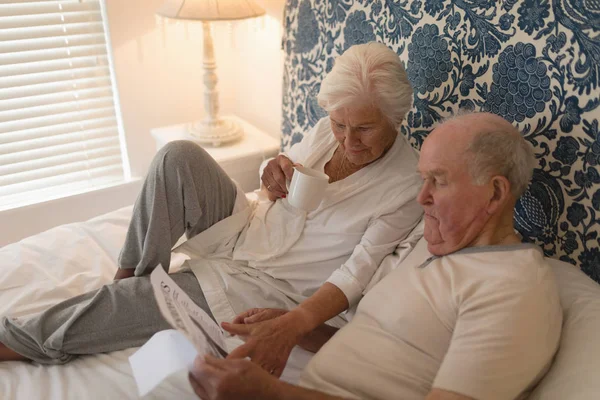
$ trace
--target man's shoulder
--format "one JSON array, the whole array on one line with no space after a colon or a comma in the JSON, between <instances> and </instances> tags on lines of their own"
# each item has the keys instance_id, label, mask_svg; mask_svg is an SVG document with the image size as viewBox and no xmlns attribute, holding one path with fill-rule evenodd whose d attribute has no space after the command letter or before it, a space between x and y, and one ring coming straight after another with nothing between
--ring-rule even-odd
<instances>
[{"instance_id":1,"label":"man's shoulder","mask_svg":"<svg viewBox=\"0 0 600 400\"><path fill-rule=\"evenodd\" d=\"M473 247L467 248L444 257L458 265L471 270L473 274L477 275L481 274L501 277L505 277L508 279L517 278L521 281L530 279L537 280L539 277L538 273L551 269L546 261L540 248L532 244L524 243L519 244Z\"/></svg>"},{"instance_id":2,"label":"man's shoulder","mask_svg":"<svg viewBox=\"0 0 600 400\"><path fill-rule=\"evenodd\" d=\"M458 304L479 304L491 301L506 304L506 308L531 301L526 299L537 298L534 302L543 308L542 303L553 305L558 295L554 274L550 265L546 260L541 251L533 246L517 246L513 249L491 249L487 251L466 253L448 257L447 261L456 266L451 278L453 295ZM501 304L495 306L502 308Z\"/></svg>"},{"instance_id":3,"label":"man's shoulder","mask_svg":"<svg viewBox=\"0 0 600 400\"><path fill-rule=\"evenodd\" d=\"M511 247L491 246L479 249L474 248L438 258L430 262L429 268L436 269L438 274L445 277L450 285L454 298L460 301L470 298L493 296L500 293L510 294L517 296L538 292L544 296L556 292L556 286L553 271L540 250L532 245L523 244Z\"/></svg>"}]
</instances>

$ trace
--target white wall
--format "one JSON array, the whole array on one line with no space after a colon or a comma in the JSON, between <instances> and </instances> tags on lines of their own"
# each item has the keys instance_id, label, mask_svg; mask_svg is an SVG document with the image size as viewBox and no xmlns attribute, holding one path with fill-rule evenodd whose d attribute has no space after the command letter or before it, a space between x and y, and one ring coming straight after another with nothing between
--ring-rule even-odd
<instances>
[{"instance_id":1,"label":"white wall","mask_svg":"<svg viewBox=\"0 0 600 400\"><path fill-rule=\"evenodd\" d=\"M202 30L200 23L176 22L157 18L154 13L164 0L106 0L115 68L123 118L133 175L143 176L154 153L154 144L148 131L152 128L201 119L203 112ZM232 23L222 22L213 24L213 34L219 81L221 114L234 113L273 135L279 137L281 116L281 97L283 62L283 52L280 47L284 4L283 0L257 0L267 11L267 16L258 19Z\"/></svg>"},{"instance_id":2,"label":"white wall","mask_svg":"<svg viewBox=\"0 0 600 400\"><path fill-rule=\"evenodd\" d=\"M162 28L154 13L164 0L105 0L115 70L126 142L133 176L143 177L155 151L155 145L149 133L151 128L196 120L203 116L202 71L202 34L200 25L169 24ZM222 113L234 113L275 137L280 136L283 60L281 40L284 0L255 0L268 11L266 17L230 24L226 23L212 24L218 71L221 106ZM117 187L0 213L0 247L25 237L61 224L85 220L132 203L139 189L140 181Z\"/></svg>"},{"instance_id":3,"label":"white wall","mask_svg":"<svg viewBox=\"0 0 600 400\"><path fill-rule=\"evenodd\" d=\"M236 37L236 49L233 53L237 60L237 64L244 67L232 72L235 80L235 88L233 92L238 94L234 99L234 112L254 125L280 139L280 128L282 117L282 93L284 52L281 47L283 30L283 13L285 0L256 0L266 9L268 17L262 20L257 30L246 34L242 28Z\"/></svg>"}]
</instances>

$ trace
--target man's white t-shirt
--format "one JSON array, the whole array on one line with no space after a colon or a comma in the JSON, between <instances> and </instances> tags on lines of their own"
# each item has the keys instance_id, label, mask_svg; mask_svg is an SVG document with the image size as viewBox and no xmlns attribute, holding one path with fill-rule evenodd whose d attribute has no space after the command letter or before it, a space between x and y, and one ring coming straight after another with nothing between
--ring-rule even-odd
<instances>
[{"instance_id":1,"label":"man's white t-shirt","mask_svg":"<svg viewBox=\"0 0 600 400\"><path fill-rule=\"evenodd\" d=\"M301 385L332 394L351 398L372 399L423 399L432 388L444 389L477 399L518 399L531 390L547 370L558 347L562 321L562 312L553 273L538 248L528 244L468 248L444 257L432 257L423 238L410 255L392 272L372 289L362 300L352 321L337 333L313 358L303 373Z\"/></svg>"}]
</instances>

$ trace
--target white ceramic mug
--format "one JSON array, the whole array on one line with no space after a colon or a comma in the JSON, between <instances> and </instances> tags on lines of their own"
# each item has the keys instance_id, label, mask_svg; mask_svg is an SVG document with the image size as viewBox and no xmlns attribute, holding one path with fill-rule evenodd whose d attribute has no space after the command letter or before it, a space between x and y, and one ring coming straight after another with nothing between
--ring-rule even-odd
<instances>
[{"instance_id":1,"label":"white ceramic mug","mask_svg":"<svg viewBox=\"0 0 600 400\"><path fill-rule=\"evenodd\" d=\"M287 197L289 204L301 210L310 211L317 209L323 199L328 184L329 178L326 174L312 169L301 166L294 166L295 170L291 181L288 185L288 193Z\"/></svg>"}]
</instances>

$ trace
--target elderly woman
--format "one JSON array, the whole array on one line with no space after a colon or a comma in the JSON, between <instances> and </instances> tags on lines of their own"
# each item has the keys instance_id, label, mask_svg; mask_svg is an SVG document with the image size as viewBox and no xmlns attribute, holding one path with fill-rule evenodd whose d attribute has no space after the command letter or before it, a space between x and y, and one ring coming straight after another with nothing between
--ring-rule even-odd
<instances>
[{"instance_id":1,"label":"elderly woman","mask_svg":"<svg viewBox=\"0 0 600 400\"><path fill-rule=\"evenodd\" d=\"M225 322L243 322L251 313L246 309L271 307L293 310L281 317L252 326L245 334L247 342L231 353L230 357L249 357L272 374L279 376L293 347L308 332L325 322L339 327L346 322L342 312L357 304L382 259L394 250L420 220L422 212L416 200L421 182L416 170L417 155L397 130L411 104L412 90L398 56L382 44L370 43L351 47L337 59L334 68L322 83L318 97L319 104L330 113L288 151L267 162L262 171L262 200L250 201L207 153L192 142L180 141L165 146L155 157L137 202L121 256L115 282L100 289L58 304L40 315L25 321L5 318L0 327L0 357L7 359L30 359L42 363L65 363L77 355L110 351L141 345L157 331L169 328L158 311L147 273L159 265L169 267L172 247L184 232L189 239L177 250L190 255L186 270L170 275L194 300L225 328L239 333L239 328ZM291 206L286 199L286 181L292 178L295 163L326 173L330 178L324 199L316 210L307 213Z\"/></svg>"}]
</instances>

